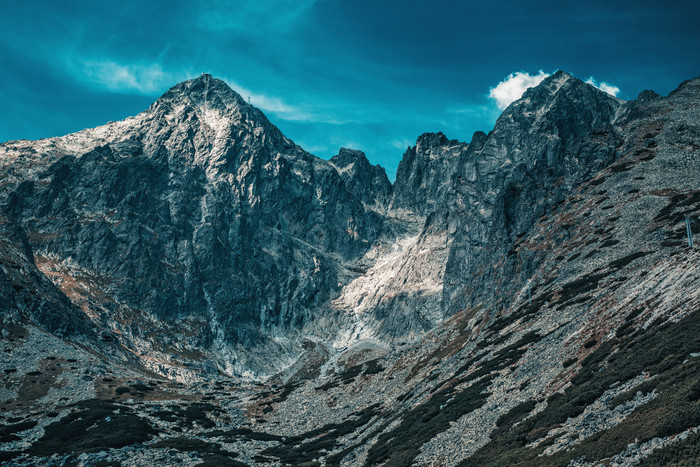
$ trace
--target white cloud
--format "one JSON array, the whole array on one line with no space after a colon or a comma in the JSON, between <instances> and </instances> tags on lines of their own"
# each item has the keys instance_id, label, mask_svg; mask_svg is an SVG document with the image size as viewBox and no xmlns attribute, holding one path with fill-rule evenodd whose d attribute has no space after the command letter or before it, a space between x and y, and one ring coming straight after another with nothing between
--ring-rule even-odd
<instances>
[{"instance_id":1,"label":"white cloud","mask_svg":"<svg viewBox=\"0 0 700 467\"><path fill-rule=\"evenodd\" d=\"M615 97L619 94L620 90L617 86L604 82L598 83L591 75L586 81L586 83L591 85Z\"/></svg>"},{"instance_id":2,"label":"white cloud","mask_svg":"<svg viewBox=\"0 0 700 467\"><path fill-rule=\"evenodd\" d=\"M146 63L122 63L113 59L105 59L97 60L80 58L66 53L63 58L63 63L67 72L76 79L100 89L115 92L157 96L179 82L195 77L199 74L189 69L169 69L157 61ZM244 99L265 112L271 114L280 119L297 122L313 122L333 124L346 123L329 113L320 112L316 109L310 111L305 108L289 104L279 97L254 91L242 86L230 79L224 79L230 87L240 94Z\"/></svg>"},{"instance_id":3,"label":"white cloud","mask_svg":"<svg viewBox=\"0 0 700 467\"><path fill-rule=\"evenodd\" d=\"M67 63L74 77L113 92L135 92L140 94L149 95L162 92L175 83L187 77L187 73L174 73L166 70L158 63L146 64L122 64L109 60L76 60Z\"/></svg>"},{"instance_id":4,"label":"white cloud","mask_svg":"<svg viewBox=\"0 0 700 467\"><path fill-rule=\"evenodd\" d=\"M504 109L513 102L521 97L526 90L539 84L550 75L540 70L537 75L531 75L526 72L519 72L511 73L506 79L502 81L495 87L490 89L489 97L495 101L499 109Z\"/></svg>"}]
</instances>

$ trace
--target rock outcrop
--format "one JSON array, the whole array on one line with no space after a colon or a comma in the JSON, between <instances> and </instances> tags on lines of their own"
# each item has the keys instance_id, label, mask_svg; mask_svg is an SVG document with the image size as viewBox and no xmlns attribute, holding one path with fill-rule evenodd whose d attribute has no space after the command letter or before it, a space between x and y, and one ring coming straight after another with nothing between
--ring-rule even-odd
<instances>
[{"instance_id":1,"label":"rock outcrop","mask_svg":"<svg viewBox=\"0 0 700 467\"><path fill-rule=\"evenodd\" d=\"M371 165L363 152L345 148L341 148L338 154L332 157L329 161L336 169L340 175L348 191L368 206L385 211L391 198L392 188L384 169L378 165Z\"/></svg>"}]
</instances>

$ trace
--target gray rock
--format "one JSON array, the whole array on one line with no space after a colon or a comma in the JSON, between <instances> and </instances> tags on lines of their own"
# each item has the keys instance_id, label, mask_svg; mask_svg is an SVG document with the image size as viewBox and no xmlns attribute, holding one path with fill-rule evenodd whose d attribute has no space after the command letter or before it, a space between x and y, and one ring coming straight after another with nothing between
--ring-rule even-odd
<instances>
[{"instance_id":1,"label":"gray rock","mask_svg":"<svg viewBox=\"0 0 700 467\"><path fill-rule=\"evenodd\" d=\"M385 210L391 198L392 188L384 169L378 165L371 165L363 152L356 150L341 148L338 155L333 156L329 161L336 169L340 175L348 191L367 205L376 207Z\"/></svg>"}]
</instances>

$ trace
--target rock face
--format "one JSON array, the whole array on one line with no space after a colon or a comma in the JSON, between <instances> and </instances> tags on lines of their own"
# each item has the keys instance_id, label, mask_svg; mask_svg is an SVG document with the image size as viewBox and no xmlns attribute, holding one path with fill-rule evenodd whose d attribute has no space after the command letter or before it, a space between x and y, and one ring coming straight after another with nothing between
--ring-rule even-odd
<instances>
[{"instance_id":1,"label":"rock face","mask_svg":"<svg viewBox=\"0 0 700 467\"><path fill-rule=\"evenodd\" d=\"M415 339L451 314L482 301L508 301L537 266L537 258L507 257L509 245L576 185L617 158L611 123L621 102L560 71L505 110L491 134L476 133L469 144L447 139L442 133L421 135L401 160L393 188L381 167L370 165L363 153L343 148L328 163L303 151L224 83L207 75L174 86L146 111L130 119L59 138L3 144L3 170L10 178L2 189L10 215L29 232L36 253L55 275L72 271L91 278L91 300L96 303L103 324L144 343L154 341L140 330L148 322L177 324L188 331L175 339L167 332L155 346L166 350L207 349L223 370L237 374L270 372L290 364L301 351L302 337L344 347L362 339L396 340ZM486 268L493 258L506 255L506 263L499 271ZM133 321L127 329L116 322Z\"/></svg>"},{"instance_id":2,"label":"rock face","mask_svg":"<svg viewBox=\"0 0 700 467\"><path fill-rule=\"evenodd\" d=\"M488 302L505 298L530 278L537 265L536 258L519 258L507 254L516 238L527 232L534 222L567 196L582 182L617 159L619 138L613 129L613 122L621 101L563 72L558 72L536 87L531 89L505 110L490 133L463 153L457 164L448 210L450 228L455 234L446 268L444 300L446 308L453 312L483 301ZM506 262L499 275L485 266L493 262L494 258L502 258Z\"/></svg>"},{"instance_id":3,"label":"rock face","mask_svg":"<svg viewBox=\"0 0 700 467\"><path fill-rule=\"evenodd\" d=\"M19 225L0 211L0 297L2 297L2 313L1 326L19 325L27 320L28 315L47 330L60 337L75 337L80 333L89 333L90 327L82 312L62 293L54 285L49 279L37 269L31 247L23 230Z\"/></svg>"},{"instance_id":4,"label":"rock face","mask_svg":"<svg viewBox=\"0 0 700 467\"><path fill-rule=\"evenodd\" d=\"M444 202L449 188L452 176L457 166L459 155L467 151L468 145L454 140L450 140L442 133L425 133L419 137L415 146L408 149L400 163L397 171L392 208L397 209L403 208L425 216L435 211L440 203Z\"/></svg>"}]
</instances>

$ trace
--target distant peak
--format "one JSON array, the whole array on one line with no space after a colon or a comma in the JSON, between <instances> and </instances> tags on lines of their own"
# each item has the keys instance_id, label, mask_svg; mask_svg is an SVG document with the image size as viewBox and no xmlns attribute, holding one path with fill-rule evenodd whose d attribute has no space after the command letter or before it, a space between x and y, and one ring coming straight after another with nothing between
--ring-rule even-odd
<instances>
[{"instance_id":1,"label":"distant peak","mask_svg":"<svg viewBox=\"0 0 700 467\"><path fill-rule=\"evenodd\" d=\"M537 86L531 89L542 89L547 91L552 94L555 94L561 90L567 89L573 86L586 85L583 81L568 73L561 70L559 70L544 80Z\"/></svg>"},{"instance_id":2,"label":"distant peak","mask_svg":"<svg viewBox=\"0 0 700 467\"><path fill-rule=\"evenodd\" d=\"M471 145L475 145L482 146L488 137L488 135L482 131L478 131L474 132L471 140L469 144Z\"/></svg>"},{"instance_id":3,"label":"distant peak","mask_svg":"<svg viewBox=\"0 0 700 467\"><path fill-rule=\"evenodd\" d=\"M200 83L211 88L219 88L228 90L236 92L223 80L215 77L208 73L202 73L197 77L179 84L190 82L194 84Z\"/></svg>"},{"instance_id":4,"label":"distant peak","mask_svg":"<svg viewBox=\"0 0 700 467\"><path fill-rule=\"evenodd\" d=\"M441 146L451 142L442 132L433 133L424 133L419 136L416 143L418 148L423 148L437 146Z\"/></svg>"},{"instance_id":5,"label":"distant peak","mask_svg":"<svg viewBox=\"0 0 700 467\"><path fill-rule=\"evenodd\" d=\"M670 96L696 95L700 92L700 76L684 81L674 90L670 94Z\"/></svg>"},{"instance_id":6,"label":"distant peak","mask_svg":"<svg viewBox=\"0 0 700 467\"><path fill-rule=\"evenodd\" d=\"M652 90L644 90L639 93L639 94L637 98L637 101L642 103L646 102L650 102L661 98L661 96Z\"/></svg>"},{"instance_id":7,"label":"distant peak","mask_svg":"<svg viewBox=\"0 0 700 467\"><path fill-rule=\"evenodd\" d=\"M330 162L340 168L349 166L357 162L364 165L369 165L369 161L367 160L366 155L362 151L353 149L345 148L341 148L338 154L334 156L330 160Z\"/></svg>"},{"instance_id":8,"label":"distant peak","mask_svg":"<svg viewBox=\"0 0 700 467\"><path fill-rule=\"evenodd\" d=\"M600 101L618 101L618 99L566 72L559 70L532 88L527 89L521 98L513 103L514 109L524 105L529 107L533 105L538 106L548 105L555 101L566 101L583 99L591 102Z\"/></svg>"},{"instance_id":9,"label":"distant peak","mask_svg":"<svg viewBox=\"0 0 700 467\"><path fill-rule=\"evenodd\" d=\"M363 151L349 148L342 147L339 151L339 156L350 157L358 158L359 157L364 157L365 155Z\"/></svg>"},{"instance_id":10,"label":"distant peak","mask_svg":"<svg viewBox=\"0 0 700 467\"><path fill-rule=\"evenodd\" d=\"M561 80L567 80L572 78L574 79L578 79L573 76L573 75L562 70L557 70L551 77L551 78Z\"/></svg>"}]
</instances>

